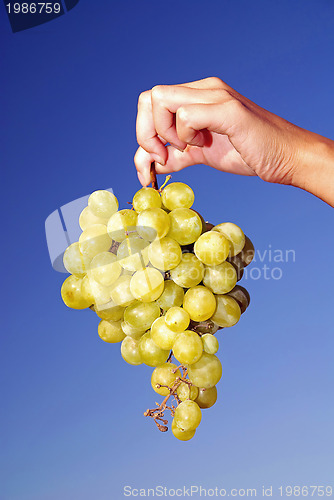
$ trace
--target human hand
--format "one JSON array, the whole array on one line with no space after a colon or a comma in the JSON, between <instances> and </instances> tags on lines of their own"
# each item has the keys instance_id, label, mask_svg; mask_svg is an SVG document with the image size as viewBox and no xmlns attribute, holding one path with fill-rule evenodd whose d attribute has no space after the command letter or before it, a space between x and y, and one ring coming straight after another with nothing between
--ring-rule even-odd
<instances>
[{"instance_id":1,"label":"human hand","mask_svg":"<svg viewBox=\"0 0 334 500\"><path fill-rule=\"evenodd\" d=\"M157 173L173 172L194 164L206 164L222 171L245 175L256 175L265 181L298 186L308 190L328 201L327 193L321 193L322 189L313 184L316 179L308 164L322 164L323 155L333 157L333 143L327 139L300 128L280 117L262 108L238 93L218 78L215 77L184 84L167 86L160 85L140 95L138 105L137 128L137 138L139 146L135 156L135 163L140 181L144 186L150 183L150 164L155 161ZM334 204L334 190L329 195L329 202ZM330 172L334 176L334 166Z\"/></svg>"}]
</instances>

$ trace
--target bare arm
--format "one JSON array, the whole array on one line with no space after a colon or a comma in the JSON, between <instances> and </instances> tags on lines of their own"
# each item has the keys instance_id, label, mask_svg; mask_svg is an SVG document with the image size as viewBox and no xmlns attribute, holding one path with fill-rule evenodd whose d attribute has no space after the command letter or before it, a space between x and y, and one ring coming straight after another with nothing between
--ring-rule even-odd
<instances>
[{"instance_id":1,"label":"bare arm","mask_svg":"<svg viewBox=\"0 0 334 500\"><path fill-rule=\"evenodd\" d=\"M157 86L150 90L142 93L139 98L137 122L137 136L139 147L135 156L135 163L140 181L144 186L150 183L149 169L152 161L156 161L156 169L158 173L166 173L176 171L191 165L202 163L223 171L244 175L256 175L266 181L296 186L306 190L334 206L334 141L300 128L262 108L238 93L219 79L214 77L185 84L168 86Z\"/></svg>"}]
</instances>

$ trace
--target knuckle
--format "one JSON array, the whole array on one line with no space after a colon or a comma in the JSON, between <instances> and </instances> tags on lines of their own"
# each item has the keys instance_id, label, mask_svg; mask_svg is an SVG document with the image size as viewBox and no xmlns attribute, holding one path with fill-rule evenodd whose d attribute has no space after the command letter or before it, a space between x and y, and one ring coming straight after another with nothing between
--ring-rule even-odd
<instances>
[{"instance_id":1,"label":"knuckle","mask_svg":"<svg viewBox=\"0 0 334 500\"><path fill-rule=\"evenodd\" d=\"M209 84L213 87L218 88L224 88L224 84L222 80L220 78L213 76L215 77L209 77L206 79Z\"/></svg>"},{"instance_id":2,"label":"knuckle","mask_svg":"<svg viewBox=\"0 0 334 500\"><path fill-rule=\"evenodd\" d=\"M165 92L165 86L163 85L157 85L152 88L151 93L152 99L156 101L159 101L163 99Z\"/></svg>"},{"instance_id":3,"label":"knuckle","mask_svg":"<svg viewBox=\"0 0 334 500\"><path fill-rule=\"evenodd\" d=\"M141 93L140 94L138 100L138 105L141 106L146 104L150 102L151 96L151 91L145 91Z\"/></svg>"},{"instance_id":4,"label":"knuckle","mask_svg":"<svg viewBox=\"0 0 334 500\"><path fill-rule=\"evenodd\" d=\"M176 117L178 122L180 123L181 122L185 127L188 123L189 125L190 119L189 112L186 107L180 106L182 107L179 107L176 113Z\"/></svg>"}]
</instances>

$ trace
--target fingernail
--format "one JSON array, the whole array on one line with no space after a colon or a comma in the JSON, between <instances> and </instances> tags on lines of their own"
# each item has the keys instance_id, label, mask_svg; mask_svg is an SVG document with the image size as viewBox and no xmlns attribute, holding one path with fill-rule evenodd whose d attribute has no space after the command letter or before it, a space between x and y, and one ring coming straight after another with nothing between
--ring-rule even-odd
<instances>
[{"instance_id":1,"label":"fingernail","mask_svg":"<svg viewBox=\"0 0 334 500\"><path fill-rule=\"evenodd\" d=\"M180 152L184 152L185 148L182 149L182 148L172 143L170 143L170 145L180 151Z\"/></svg>"},{"instance_id":2,"label":"fingernail","mask_svg":"<svg viewBox=\"0 0 334 500\"><path fill-rule=\"evenodd\" d=\"M153 152L152 156L155 161L162 165L165 165L165 161L158 155L154 153Z\"/></svg>"}]
</instances>

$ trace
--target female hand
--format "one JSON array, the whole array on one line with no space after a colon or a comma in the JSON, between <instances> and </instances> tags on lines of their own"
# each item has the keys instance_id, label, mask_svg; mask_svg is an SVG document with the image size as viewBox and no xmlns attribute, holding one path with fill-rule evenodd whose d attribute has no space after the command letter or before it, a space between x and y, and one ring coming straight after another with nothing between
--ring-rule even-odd
<instances>
[{"instance_id":1,"label":"female hand","mask_svg":"<svg viewBox=\"0 0 334 500\"><path fill-rule=\"evenodd\" d=\"M140 146L135 155L135 163L140 181L144 186L150 183L150 164L155 160L157 173L173 172L194 164L206 164L222 171L245 175L256 175L265 181L293 185L306 189L334 205L334 143L328 139L300 128L262 108L238 93L218 78L213 77L185 84L168 86L160 85L140 95L138 105L137 128L137 139ZM328 174L332 182L329 187Z\"/></svg>"}]
</instances>

